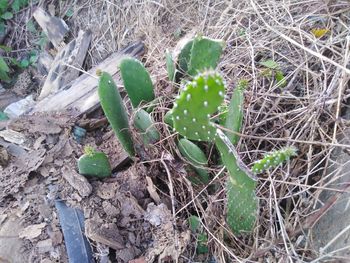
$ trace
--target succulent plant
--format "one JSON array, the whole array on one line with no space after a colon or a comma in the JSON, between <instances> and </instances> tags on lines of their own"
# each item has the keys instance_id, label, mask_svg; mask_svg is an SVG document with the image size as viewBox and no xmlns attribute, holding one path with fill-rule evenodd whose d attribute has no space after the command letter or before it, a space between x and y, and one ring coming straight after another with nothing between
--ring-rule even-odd
<instances>
[{"instance_id":1,"label":"succulent plant","mask_svg":"<svg viewBox=\"0 0 350 263\"><path fill-rule=\"evenodd\" d=\"M181 73L185 73L188 71L190 58L191 58L191 51L193 44L194 40L192 39L191 39L184 45L180 52L178 56L178 66L179 70Z\"/></svg>"},{"instance_id":2,"label":"succulent plant","mask_svg":"<svg viewBox=\"0 0 350 263\"><path fill-rule=\"evenodd\" d=\"M111 75L105 72L101 72L99 79L98 92L99 97L102 108L117 137L125 150L131 157L135 155L134 147L131 135L129 129L128 116L126 111L121 97L118 91L113 79Z\"/></svg>"},{"instance_id":3,"label":"succulent plant","mask_svg":"<svg viewBox=\"0 0 350 263\"><path fill-rule=\"evenodd\" d=\"M227 196L228 200L227 207L227 222L234 233L248 232L252 231L257 217L258 201L255 194L256 182L249 174L251 173L239 165L239 160L237 160L235 154L233 154L232 147L229 147L230 141L226 142L219 137L216 141L216 145L221 155L223 163L229 172L229 177L227 183Z\"/></svg>"},{"instance_id":4,"label":"succulent plant","mask_svg":"<svg viewBox=\"0 0 350 263\"><path fill-rule=\"evenodd\" d=\"M211 115L218 111L218 108L222 103L224 97L225 87L224 81L220 75L213 71L207 71L195 77L193 81L189 82L184 86L174 104L171 114L173 118L174 128L178 133L188 139L200 141L214 141L222 157L223 162L229 173L229 179L227 185L228 200L227 219L229 225L235 233L240 233L243 231L251 231L256 221L258 203L255 194L256 183L252 174L246 166L241 162L237 153L229 138L211 121ZM228 115L228 119L235 116ZM241 118L239 114L234 118Z\"/></svg>"},{"instance_id":5,"label":"succulent plant","mask_svg":"<svg viewBox=\"0 0 350 263\"><path fill-rule=\"evenodd\" d=\"M218 63L224 46L224 42L220 40L216 40L210 39L205 37L197 36L194 40L192 45L190 58L188 66L188 74L193 76L204 70L209 69L215 69Z\"/></svg>"},{"instance_id":6,"label":"succulent plant","mask_svg":"<svg viewBox=\"0 0 350 263\"><path fill-rule=\"evenodd\" d=\"M209 182L209 176L208 171L204 168L208 165L208 161L207 158L204 153L197 145L190 141L186 139L183 138L178 141L178 147L182 155L192 166L196 172L199 176L199 180L204 184L208 184Z\"/></svg>"},{"instance_id":7,"label":"succulent plant","mask_svg":"<svg viewBox=\"0 0 350 263\"><path fill-rule=\"evenodd\" d=\"M212 114L217 111L224 97L225 87L221 76L213 71L206 71L196 76L193 81L187 83L183 88L180 94L174 103L174 106L171 113L173 117L174 125L175 130L187 139L201 141L214 141L216 133L216 128L210 119Z\"/></svg>"},{"instance_id":8,"label":"succulent plant","mask_svg":"<svg viewBox=\"0 0 350 263\"><path fill-rule=\"evenodd\" d=\"M216 40L201 36L196 36L195 38L188 41L183 47L180 52L178 56L178 68L181 73L184 73L189 75L194 76L198 73L208 69L215 69L218 63L224 46L224 42L220 40Z\"/></svg>"},{"instance_id":9,"label":"succulent plant","mask_svg":"<svg viewBox=\"0 0 350 263\"><path fill-rule=\"evenodd\" d=\"M175 80L175 76L176 70L174 62L172 56L172 55L167 49L166 54L166 62L168 77L170 81L174 81Z\"/></svg>"},{"instance_id":10,"label":"succulent plant","mask_svg":"<svg viewBox=\"0 0 350 263\"><path fill-rule=\"evenodd\" d=\"M231 100L229 105L228 110L225 121L224 127L231 131L232 132L226 132L227 137L228 137L233 145L237 145L239 138L239 136L233 132L240 132L242 124L243 118L243 111L244 95L243 93L246 88L248 84L246 80L240 80L236 88L234 89Z\"/></svg>"},{"instance_id":11,"label":"succulent plant","mask_svg":"<svg viewBox=\"0 0 350 263\"><path fill-rule=\"evenodd\" d=\"M281 164L285 161L290 159L290 157L295 156L296 156L297 152L296 148L292 146L288 147L286 147L282 149L265 154L264 158L254 163L252 170L255 173L260 173L267 169L276 167Z\"/></svg>"},{"instance_id":12,"label":"succulent plant","mask_svg":"<svg viewBox=\"0 0 350 263\"><path fill-rule=\"evenodd\" d=\"M121 61L120 66L119 64L122 79L126 90L133 106L135 109L139 106L141 102L151 102L155 98L153 89L153 85L149 74L141 62L133 58L126 58Z\"/></svg>"},{"instance_id":13,"label":"succulent plant","mask_svg":"<svg viewBox=\"0 0 350 263\"><path fill-rule=\"evenodd\" d=\"M156 142L160 139L160 134L154 124L154 122L152 118L149 113L142 109L140 109L136 111L134 122L135 126L143 133L144 143L147 144L152 144Z\"/></svg>"},{"instance_id":14,"label":"succulent plant","mask_svg":"<svg viewBox=\"0 0 350 263\"><path fill-rule=\"evenodd\" d=\"M111 169L110 164L106 155L102 152L98 152L90 146L86 146L84 150L85 153L78 159L78 169L80 174L87 176L102 178L109 177L111 174Z\"/></svg>"},{"instance_id":15,"label":"succulent plant","mask_svg":"<svg viewBox=\"0 0 350 263\"><path fill-rule=\"evenodd\" d=\"M197 254L203 254L208 253L208 244L207 246L208 240L208 236L206 232L205 233L201 225L200 220L197 216L193 216L193 215L188 218L189 226L191 230L191 231L196 237L197 245L197 249L196 247Z\"/></svg>"}]
</instances>

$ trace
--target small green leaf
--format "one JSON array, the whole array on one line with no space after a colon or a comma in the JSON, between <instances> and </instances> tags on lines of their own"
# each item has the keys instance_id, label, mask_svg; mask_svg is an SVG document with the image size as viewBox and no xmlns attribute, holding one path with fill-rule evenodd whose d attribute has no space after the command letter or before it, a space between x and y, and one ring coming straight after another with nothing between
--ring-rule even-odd
<instances>
[{"instance_id":1,"label":"small green leaf","mask_svg":"<svg viewBox=\"0 0 350 263\"><path fill-rule=\"evenodd\" d=\"M13 11L18 12L19 10L27 5L28 5L28 0L14 0L11 6Z\"/></svg>"},{"instance_id":2,"label":"small green leaf","mask_svg":"<svg viewBox=\"0 0 350 263\"><path fill-rule=\"evenodd\" d=\"M3 35L5 32L5 23L2 21L0 21L0 35Z\"/></svg>"},{"instance_id":3,"label":"small green leaf","mask_svg":"<svg viewBox=\"0 0 350 263\"><path fill-rule=\"evenodd\" d=\"M287 81L282 71L276 71L275 76L277 83L277 85L283 88L284 87L287 85Z\"/></svg>"},{"instance_id":4,"label":"small green leaf","mask_svg":"<svg viewBox=\"0 0 350 263\"><path fill-rule=\"evenodd\" d=\"M1 15L1 19L2 18L6 20L12 19L13 18L13 14L10 12L5 12L5 13Z\"/></svg>"},{"instance_id":5,"label":"small green leaf","mask_svg":"<svg viewBox=\"0 0 350 263\"><path fill-rule=\"evenodd\" d=\"M8 117L4 112L0 111L0 121L8 120L9 118Z\"/></svg>"},{"instance_id":6,"label":"small green leaf","mask_svg":"<svg viewBox=\"0 0 350 263\"><path fill-rule=\"evenodd\" d=\"M28 59L22 59L20 63L20 66L23 68L27 68L29 65L30 64Z\"/></svg>"},{"instance_id":7,"label":"small green leaf","mask_svg":"<svg viewBox=\"0 0 350 263\"><path fill-rule=\"evenodd\" d=\"M0 69L0 80L1 80L8 83L8 81L9 83L11 79L10 78L7 73L8 72L2 71Z\"/></svg>"},{"instance_id":8,"label":"small green leaf","mask_svg":"<svg viewBox=\"0 0 350 263\"><path fill-rule=\"evenodd\" d=\"M192 232L196 232L199 228L200 224L199 218L197 216L193 216L193 215L189 217L188 220L190 228Z\"/></svg>"},{"instance_id":9,"label":"small green leaf","mask_svg":"<svg viewBox=\"0 0 350 263\"><path fill-rule=\"evenodd\" d=\"M46 35L44 35L46 34L42 32L40 35L41 36L39 40L38 40L36 44L39 45L40 49L40 50L44 50L45 47L48 41L48 39Z\"/></svg>"},{"instance_id":10,"label":"small green leaf","mask_svg":"<svg viewBox=\"0 0 350 263\"><path fill-rule=\"evenodd\" d=\"M7 64L3 58L3 57L0 56L0 71L9 72L10 70Z\"/></svg>"},{"instance_id":11,"label":"small green leaf","mask_svg":"<svg viewBox=\"0 0 350 263\"><path fill-rule=\"evenodd\" d=\"M0 12L3 13L5 12L8 7L8 0L0 0Z\"/></svg>"},{"instance_id":12,"label":"small green leaf","mask_svg":"<svg viewBox=\"0 0 350 263\"><path fill-rule=\"evenodd\" d=\"M74 10L71 8L70 8L66 11L65 16L68 17L72 17L74 13Z\"/></svg>"},{"instance_id":13,"label":"small green leaf","mask_svg":"<svg viewBox=\"0 0 350 263\"><path fill-rule=\"evenodd\" d=\"M271 60L267 60L259 63L261 65L266 67L270 69L278 69L279 67L278 63L273 60L269 59Z\"/></svg>"},{"instance_id":14,"label":"small green leaf","mask_svg":"<svg viewBox=\"0 0 350 263\"><path fill-rule=\"evenodd\" d=\"M5 52L9 52L13 49L12 48L5 45L0 45L0 49L4 50Z\"/></svg>"},{"instance_id":15,"label":"small green leaf","mask_svg":"<svg viewBox=\"0 0 350 263\"><path fill-rule=\"evenodd\" d=\"M27 25L27 30L32 33L36 33L37 31L34 23L32 19L28 21L26 27Z\"/></svg>"},{"instance_id":16,"label":"small green leaf","mask_svg":"<svg viewBox=\"0 0 350 263\"><path fill-rule=\"evenodd\" d=\"M206 233L199 233L197 237L197 253L200 254L204 254L208 253L209 249L208 251L207 241L208 243L208 237Z\"/></svg>"}]
</instances>

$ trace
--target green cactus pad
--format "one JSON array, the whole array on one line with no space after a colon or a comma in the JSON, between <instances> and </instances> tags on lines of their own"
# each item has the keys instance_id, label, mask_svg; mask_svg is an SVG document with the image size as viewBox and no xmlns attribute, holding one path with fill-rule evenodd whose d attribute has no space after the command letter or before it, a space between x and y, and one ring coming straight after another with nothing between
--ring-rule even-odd
<instances>
[{"instance_id":1,"label":"green cactus pad","mask_svg":"<svg viewBox=\"0 0 350 263\"><path fill-rule=\"evenodd\" d=\"M134 121L135 126L142 132L143 132L145 145L146 144L151 144L156 142L160 139L160 135L154 124L154 122L149 113L142 109L139 109L136 113Z\"/></svg>"},{"instance_id":2,"label":"green cactus pad","mask_svg":"<svg viewBox=\"0 0 350 263\"><path fill-rule=\"evenodd\" d=\"M133 143L131 135L129 131L128 116L126 111L121 97L119 93L111 75L105 72L102 72L99 78L98 93L100 100L101 105L106 117L111 125L117 137L126 151L131 157L135 155Z\"/></svg>"},{"instance_id":3,"label":"green cactus pad","mask_svg":"<svg viewBox=\"0 0 350 263\"><path fill-rule=\"evenodd\" d=\"M153 89L153 85L149 74L141 62L135 59L131 58L126 58L121 61L120 66L119 64L122 79L126 90L133 106L135 108L139 106L141 102L150 102L155 98Z\"/></svg>"},{"instance_id":4,"label":"green cactus pad","mask_svg":"<svg viewBox=\"0 0 350 263\"><path fill-rule=\"evenodd\" d=\"M207 69L215 69L218 63L225 43L221 40L215 40L204 37L199 36L194 39L192 47L190 58L188 66L188 74L192 76L196 75L197 73Z\"/></svg>"},{"instance_id":5,"label":"green cactus pad","mask_svg":"<svg viewBox=\"0 0 350 263\"><path fill-rule=\"evenodd\" d=\"M178 147L182 155L185 159L191 163L194 169L199 176L200 177L200 181L205 184L209 183L209 175L206 169L199 167L207 166L208 162L207 158L203 152L197 145L190 141L184 138L180 139L178 143Z\"/></svg>"},{"instance_id":6,"label":"green cactus pad","mask_svg":"<svg viewBox=\"0 0 350 263\"><path fill-rule=\"evenodd\" d=\"M246 80L240 80L236 88L234 89L226 118L226 120L224 126L226 128L233 132L225 132L227 136L233 145L237 144L239 140L239 136L237 134L233 133L234 132L240 132L242 124L243 118L243 113L244 95L243 93L246 88L248 84Z\"/></svg>"},{"instance_id":7,"label":"green cactus pad","mask_svg":"<svg viewBox=\"0 0 350 263\"><path fill-rule=\"evenodd\" d=\"M217 147L220 152L223 162L229 172L229 176L227 184L227 196L228 200L227 207L227 222L233 232L238 234L242 232L250 232L252 231L256 221L258 205L258 201L255 194L256 182L238 165L238 161L226 143L219 137L215 141Z\"/></svg>"},{"instance_id":8,"label":"green cactus pad","mask_svg":"<svg viewBox=\"0 0 350 263\"><path fill-rule=\"evenodd\" d=\"M88 148L85 154L81 156L78 160L78 169L80 174L91 177L95 177L102 178L109 177L111 174L111 169L110 164L106 155L102 152L97 152L91 148Z\"/></svg>"},{"instance_id":9,"label":"green cactus pad","mask_svg":"<svg viewBox=\"0 0 350 263\"><path fill-rule=\"evenodd\" d=\"M179 55L178 58L178 63L179 69L182 73L186 73L188 70L188 66L190 61L191 55L191 51L193 44L194 40L191 40L187 42L181 50Z\"/></svg>"},{"instance_id":10,"label":"green cactus pad","mask_svg":"<svg viewBox=\"0 0 350 263\"><path fill-rule=\"evenodd\" d=\"M171 127L172 129L174 125L173 122L172 112L170 111L168 111L164 116L164 123L165 123Z\"/></svg>"},{"instance_id":11,"label":"green cactus pad","mask_svg":"<svg viewBox=\"0 0 350 263\"><path fill-rule=\"evenodd\" d=\"M253 167L252 169L254 173L260 173L271 168L277 167L277 166L281 164L287 160L289 160L290 157L298 155L297 154L297 150L296 148L292 146L293 147L287 147L280 150L274 151L265 155L264 158L254 163Z\"/></svg>"},{"instance_id":12,"label":"green cactus pad","mask_svg":"<svg viewBox=\"0 0 350 263\"><path fill-rule=\"evenodd\" d=\"M174 81L175 77L175 71L176 71L174 62L172 56L172 55L167 49L166 54L166 62L168 77L170 81Z\"/></svg>"},{"instance_id":13,"label":"green cactus pad","mask_svg":"<svg viewBox=\"0 0 350 263\"><path fill-rule=\"evenodd\" d=\"M172 114L174 122L174 127L177 132L186 138L199 141L212 141L216 136L216 129L214 125L210 120L211 115L217 111L223 100L225 89L224 81L220 75L212 71L207 71L196 76L192 82L188 82L184 87L179 96L176 100L171 114Z\"/></svg>"}]
</instances>

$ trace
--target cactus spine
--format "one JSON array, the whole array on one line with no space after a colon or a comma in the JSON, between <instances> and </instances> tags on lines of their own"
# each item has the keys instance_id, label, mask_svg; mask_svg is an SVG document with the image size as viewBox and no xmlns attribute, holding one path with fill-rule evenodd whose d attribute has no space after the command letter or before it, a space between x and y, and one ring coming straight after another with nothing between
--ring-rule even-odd
<instances>
[{"instance_id":1,"label":"cactus spine","mask_svg":"<svg viewBox=\"0 0 350 263\"><path fill-rule=\"evenodd\" d=\"M111 169L110 164L107 157L103 152L99 152L95 151L92 147L88 146L84 148L84 154L78 160L78 169L80 174L87 176L102 178L109 177L111 174Z\"/></svg>"},{"instance_id":2,"label":"cactus spine","mask_svg":"<svg viewBox=\"0 0 350 263\"><path fill-rule=\"evenodd\" d=\"M153 85L149 74L145 68L138 60L131 58L126 58L121 61L120 66L119 64L122 79L126 90L133 106L135 108L139 106L141 102L150 102L155 98L153 89Z\"/></svg>"},{"instance_id":3,"label":"cactus spine","mask_svg":"<svg viewBox=\"0 0 350 263\"><path fill-rule=\"evenodd\" d=\"M113 80L111 75L105 72L102 72L99 78L98 93L100 100L101 105L103 110L117 137L121 143L125 150L130 156L134 156L135 153L132 138L129 130L128 117L127 113L124 107L122 99Z\"/></svg>"}]
</instances>

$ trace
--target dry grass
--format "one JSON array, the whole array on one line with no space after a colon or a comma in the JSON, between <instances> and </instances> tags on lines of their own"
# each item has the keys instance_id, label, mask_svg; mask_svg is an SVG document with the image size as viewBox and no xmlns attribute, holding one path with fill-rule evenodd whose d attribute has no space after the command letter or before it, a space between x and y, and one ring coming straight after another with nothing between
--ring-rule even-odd
<instances>
[{"instance_id":1,"label":"dry grass","mask_svg":"<svg viewBox=\"0 0 350 263\"><path fill-rule=\"evenodd\" d=\"M272 170L260 177L257 193L261 207L257 226L252 236L240 238L231 235L224 238L226 226L224 219L225 195L224 189L204 199L199 193L200 189L193 189L187 181L176 176L170 184L179 204L174 212L179 222L195 211L200 214L204 228L208 231L210 251L218 262L242 262L245 258L250 262L295 262L317 260L319 254L310 246L308 233L302 228L311 226L310 216L314 216L314 208L320 206L319 193L329 187L325 177L332 151L337 147L350 148L337 142L338 136L345 136L344 131L348 123L340 117L350 95L348 91L349 65L349 44L350 5L348 1L322 1L318 0L298 1L249 0L243 1L186 1L152 0L107 1L91 0L87 1L61 1L59 9L62 15L71 4L75 11L69 22L73 28L73 36L79 29L90 28L95 33L89 58L90 64L95 64L112 52L137 39L142 39L148 48L144 61L157 85L157 94L163 98L156 110L159 120L171 103L172 97L177 88L168 83L165 68L165 50L174 48L178 40L176 32L196 32L210 37L224 39L227 45L219 68L227 81L230 93L239 79L246 78L250 84L245 93L246 103L245 108L244 127L239 145L240 153L245 163L250 164L262 156L265 152L291 144L298 148L298 157L291 160L285 167ZM269 79L262 76L259 61L272 59L278 62L287 77L288 85L282 89ZM169 151L176 154L173 137L164 129L165 140L158 144L160 152ZM318 27L331 29L329 33L320 39L314 37L310 30ZM184 261L193 259L193 247L189 247ZM226 179L216 176L213 181L218 182L224 187ZM163 160L156 159L160 166Z\"/></svg>"}]
</instances>

